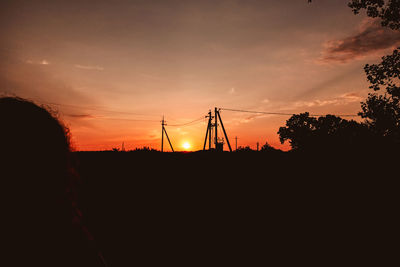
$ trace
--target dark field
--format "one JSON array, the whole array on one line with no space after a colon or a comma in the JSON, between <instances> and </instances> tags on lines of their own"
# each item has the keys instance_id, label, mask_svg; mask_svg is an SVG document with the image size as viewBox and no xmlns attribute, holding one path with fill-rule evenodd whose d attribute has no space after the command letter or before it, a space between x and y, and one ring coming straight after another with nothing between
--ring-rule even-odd
<instances>
[{"instance_id":1,"label":"dark field","mask_svg":"<svg viewBox=\"0 0 400 267\"><path fill-rule=\"evenodd\" d=\"M212 153L107 152L75 152L77 167L82 182L79 188L79 203L84 215L84 221L92 233L110 266L194 266L217 266L226 265L259 266L268 264L285 265L292 263L316 263L340 261L341 257L369 258L380 248L385 231L384 225L390 223L393 212L390 207L394 200L395 180L398 174L392 172L396 167L397 158L386 153L347 153L332 155L320 153L307 154L272 152Z\"/></svg>"}]
</instances>

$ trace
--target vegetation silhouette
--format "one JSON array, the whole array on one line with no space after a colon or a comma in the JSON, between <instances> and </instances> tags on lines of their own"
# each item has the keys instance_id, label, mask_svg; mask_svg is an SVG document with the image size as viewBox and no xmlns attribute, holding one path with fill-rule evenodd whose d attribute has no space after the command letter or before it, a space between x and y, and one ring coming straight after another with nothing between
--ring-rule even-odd
<instances>
[{"instance_id":1,"label":"vegetation silhouette","mask_svg":"<svg viewBox=\"0 0 400 267\"><path fill-rule=\"evenodd\" d=\"M70 141L68 129L60 123L56 116L46 109L26 100L12 97L1 97L0 102L0 143L2 163L1 170L3 193L2 210L7 219L4 221L2 239L6 247L5 253L7 265L12 266L38 265L43 266L103 266L93 243L91 235L83 225L76 201L76 192L74 185L77 181L71 163Z\"/></svg>"},{"instance_id":2,"label":"vegetation silhouette","mask_svg":"<svg viewBox=\"0 0 400 267\"><path fill-rule=\"evenodd\" d=\"M387 150L383 153L399 151L400 145L400 46L391 55L383 56L380 64L366 64L364 68L367 79L370 83L370 88L374 90L361 105L361 111L359 115L365 120L360 123L344 120L339 117L329 115L317 118L313 118L307 113L293 115L286 123L286 127L281 127L278 132L281 143L289 141L293 150L313 150L317 149L330 151L340 149L357 151L368 150ZM380 18L382 27L388 27L393 30L400 30L400 0L353 0L347 5L353 10L354 14L359 14L362 9L366 10L367 16L374 18Z\"/></svg>"},{"instance_id":3,"label":"vegetation silhouette","mask_svg":"<svg viewBox=\"0 0 400 267\"><path fill-rule=\"evenodd\" d=\"M351 150L356 151L361 150L365 147L371 148L371 146L377 141L372 139L372 135L368 128L365 124L358 123L353 120L349 121L333 115L327 115L316 118L310 116L308 112L307 112L296 115L293 115L286 123L286 127L280 127L278 132L281 142L289 141L289 142L293 150L326 150L332 152L337 151L341 152Z\"/></svg>"}]
</instances>

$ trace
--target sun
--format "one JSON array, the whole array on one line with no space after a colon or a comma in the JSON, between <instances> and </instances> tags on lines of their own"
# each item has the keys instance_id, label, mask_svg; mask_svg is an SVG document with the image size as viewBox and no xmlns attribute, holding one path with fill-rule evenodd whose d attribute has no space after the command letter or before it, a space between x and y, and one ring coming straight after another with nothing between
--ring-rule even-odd
<instances>
[{"instance_id":1,"label":"sun","mask_svg":"<svg viewBox=\"0 0 400 267\"><path fill-rule=\"evenodd\" d=\"M190 149L191 146L189 142L184 142L182 145L182 147L186 150Z\"/></svg>"}]
</instances>

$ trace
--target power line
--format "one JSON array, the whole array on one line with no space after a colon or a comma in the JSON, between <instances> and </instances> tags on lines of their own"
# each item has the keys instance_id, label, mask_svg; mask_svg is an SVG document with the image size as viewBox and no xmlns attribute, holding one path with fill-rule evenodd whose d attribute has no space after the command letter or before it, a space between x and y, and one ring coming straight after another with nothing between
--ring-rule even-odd
<instances>
[{"instance_id":1,"label":"power line","mask_svg":"<svg viewBox=\"0 0 400 267\"><path fill-rule=\"evenodd\" d=\"M155 117L155 116L159 117L159 115L142 114L140 113L128 112L112 110L99 108L94 108L76 105L67 104L63 104L59 103L42 101L37 101L40 102L43 104L61 106L68 107L72 108L89 110L105 112L112 113L125 114L129 115L146 116L150 116Z\"/></svg>"},{"instance_id":2,"label":"power line","mask_svg":"<svg viewBox=\"0 0 400 267\"><path fill-rule=\"evenodd\" d=\"M200 118L194 120L186 123L178 124L172 124L174 125L168 124L168 126L176 127L180 127L184 126L193 125L203 121L204 119L204 117L200 117Z\"/></svg>"},{"instance_id":3,"label":"power line","mask_svg":"<svg viewBox=\"0 0 400 267\"><path fill-rule=\"evenodd\" d=\"M281 115L288 116L297 115L294 113L290 113L272 112L252 111L246 110L233 109L225 108L219 108L222 110L238 112L253 113L258 114L277 115ZM358 117L358 115L352 114L339 114L334 116L347 117ZM326 114L322 115L323 114L309 114L309 116L314 117L326 116Z\"/></svg>"},{"instance_id":4,"label":"power line","mask_svg":"<svg viewBox=\"0 0 400 267\"><path fill-rule=\"evenodd\" d=\"M122 118L118 118L102 117L92 117L96 119L113 120L118 120L127 121L144 122L159 122L158 120L154 120L138 119L134 119Z\"/></svg>"}]
</instances>

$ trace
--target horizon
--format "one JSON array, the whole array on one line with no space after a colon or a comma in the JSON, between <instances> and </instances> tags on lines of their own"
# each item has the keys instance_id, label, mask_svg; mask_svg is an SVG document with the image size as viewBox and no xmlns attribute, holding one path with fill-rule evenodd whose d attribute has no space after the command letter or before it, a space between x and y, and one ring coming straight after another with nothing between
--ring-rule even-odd
<instances>
[{"instance_id":1,"label":"horizon","mask_svg":"<svg viewBox=\"0 0 400 267\"><path fill-rule=\"evenodd\" d=\"M243 113L226 110L231 109L294 114L308 112L315 114L357 114L360 110L360 102L365 100L370 90L363 68L366 63L375 63L400 43L400 33L379 26L378 20L367 18L364 13L355 16L347 5L348 0L330 1L326 0L314 1L310 4L305 1L200 1L97 1L95 5L89 1L72 2L47 0L36 3L29 1L3 1L1 5L2 37L3 41L0 47L0 94L22 97L44 105L58 112L61 119L71 131L73 145L77 151L103 151L124 145L126 150L147 147L161 150L161 120L165 115L167 132L176 150L198 151L202 149L207 126L206 115L210 109L223 108L221 114L233 151L235 146L234 138L238 136L238 146L255 148L257 141L262 146L267 142L273 147L286 151L290 149L289 143L281 144L277 132L290 116Z\"/></svg>"}]
</instances>

